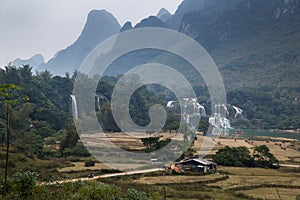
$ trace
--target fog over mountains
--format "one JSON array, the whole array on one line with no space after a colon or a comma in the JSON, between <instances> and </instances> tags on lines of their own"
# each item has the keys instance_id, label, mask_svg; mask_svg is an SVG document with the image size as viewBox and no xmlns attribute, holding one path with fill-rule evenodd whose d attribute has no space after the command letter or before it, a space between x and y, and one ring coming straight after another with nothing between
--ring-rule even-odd
<instances>
[{"instance_id":1,"label":"fog over mountains","mask_svg":"<svg viewBox=\"0 0 300 200\"><path fill-rule=\"evenodd\" d=\"M104 10L92 10L88 15L86 23L83 30L77 40L72 44L66 48L57 52L55 56L46 63L41 63L37 66L33 65L32 66L39 71L48 70L52 73L56 75L63 75L67 72L73 73L80 65L84 59L88 54L95 46L109 37L116 34L120 31L121 27L114 16L110 13ZM22 63L23 64L34 64L26 60L22 62L18 59L13 62L14 65L18 66Z\"/></svg>"},{"instance_id":2,"label":"fog over mountains","mask_svg":"<svg viewBox=\"0 0 300 200\"><path fill-rule=\"evenodd\" d=\"M65 75L66 72L73 73L80 65L85 57L95 46L109 37L121 31L129 30L133 28L150 27L157 27L170 28L185 33L193 38L206 48L216 62L224 78L226 86L232 88L242 85L256 86L263 84L276 84L282 86L299 86L300 42L300 1L295 0L185 0L178 8L173 16L165 9L161 9L156 16L149 16L144 19L134 27L128 21L122 28L118 23L114 16L105 10L94 10L89 13L85 26L81 34L74 43L62 50L57 52L55 56L45 64L40 56L35 56L28 60L22 60L18 59L13 62L14 65L29 64L40 71L47 70L56 75ZM153 59L153 55L146 56L137 59L142 59L149 60ZM131 59L136 59L132 55ZM186 67L182 64L182 68Z\"/></svg>"}]
</instances>

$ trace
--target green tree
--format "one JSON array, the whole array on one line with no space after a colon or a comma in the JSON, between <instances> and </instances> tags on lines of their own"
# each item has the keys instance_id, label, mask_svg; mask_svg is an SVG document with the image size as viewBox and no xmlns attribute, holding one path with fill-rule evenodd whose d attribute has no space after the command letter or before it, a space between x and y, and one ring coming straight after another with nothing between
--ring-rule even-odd
<instances>
[{"instance_id":1,"label":"green tree","mask_svg":"<svg viewBox=\"0 0 300 200\"><path fill-rule=\"evenodd\" d=\"M261 167L266 167L273 168L277 166L278 166L279 161L278 160L272 153L271 154L269 148L265 145L259 145L261 146L256 146L254 149L253 156L255 160L256 166Z\"/></svg>"},{"instance_id":2,"label":"green tree","mask_svg":"<svg viewBox=\"0 0 300 200\"><path fill-rule=\"evenodd\" d=\"M226 146L225 148L219 149L217 153L213 156L213 160L217 163L221 165L228 166L232 166L239 167L243 166L250 167L254 167L254 164L253 159L247 147L232 147Z\"/></svg>"},{"instance_id":3,"label":"green tree","mask_svg":"<svg viewBox=\"0 0 300 200\"><path fill-rule=\"evenodd\" d=\"M5 165L4 184L4 192L6 195L7 191L7 179L8 169L9 155L10 141L11 131L12 111L13 110L12 106L17 103L17 100L14 99L14 93L12 93L16 90L20 90L21 89L20 87L15 85L16 84L0 84L0 98L3 98L4 100L5 123L6 127L6 154Z\"/></svg>"},{"instance_id":4,"label":"green tree","mask_svg":"<svg viewBox=\"0 0 300 200\"><path fill-rule=\"evenodd\" d=\"M148 150L152 150L155 145L158 144L160 137L150 137L146 138L141 138L142 143L146 146L147 146Z\"/></svg>"},{"instance_id":5,"label":"green tree","mask_svg":"<svg viewBox=\"0 0 300 200\"><path fill-rule=\"evenodd\" d=\"M75 147L79 139L79 137L76 130L74 123L70 123L68 127L67 128L65 137L62 140L60 144L60 150L62 157L64 154L64 150L68 148L72 148Z\"/></svg>"}]
</instances>

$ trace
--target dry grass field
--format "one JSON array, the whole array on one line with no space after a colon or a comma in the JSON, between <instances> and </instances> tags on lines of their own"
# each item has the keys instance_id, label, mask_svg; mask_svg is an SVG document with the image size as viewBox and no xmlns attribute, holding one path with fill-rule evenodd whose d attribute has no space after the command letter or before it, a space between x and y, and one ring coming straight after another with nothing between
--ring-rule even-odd
<instances>
[{"instance_id":1,"label":"dry grass field","mask_svg":"<svg viewBox=\"0 0 300 200\"><path fill-rule=\"evenodd\" d=\"M233 175L229 175L229 179L224 181L212 184L209 185L214 186L219 186L223 188L221 189L226 189L238 187L243 186L241 187L248 186L252 186L264 184L271 184L288 185L292 185L299 186L300 184L300 177L295 177L267 176L268 175L260 176L255 176Z\"/></svg>"},{"instance_id":2,"label":"dry grass field","mask_svg":"<svg viewBox=\"0 0 300 200\"><path fill-rule=\"evenodd\" d=\"M255 198L271 200L283 199L286 200L295 199L300 193L300 189L294 189L296 188L300 188L300 175L298 171L290 172L285 172L279 169L246 168L223 167L219 167L219 170L230 174L226 180L220 180L221 177L226 178L226 176L222 174L212 174L203 176L195 174L191 175L174 175L161 172L153 174L145 174L115 178L103 179L99 180L108 183L115 184L123 188L130 187L137 188L142 191L156 191L162 195L166 190L167 199L237 199L250 199ZM210 183L204 182L206 181L213 181ZM276 190L273 185L276 185Z\"/></svg>"},{"instance_id":3,"label":"dry grass field","mask_svg":"<svg viewBox=\"0 0 300 200\"><path fill-rule=\"evenodd\" d=\"M300 189L279 188L257 188L259 189L248 190L243 193L245 193L255 198L259 198L273 200L279 199L286 200L295 200L296 198L296 196L300 195Z\"/></svg>"},{"instance_id":4,"label":"dry grass field","mask_svg":"<svg viewBox=\"0 0 300 200\"><path fill-rule=\"evenodd\" d=\"M144 184L163 184L182 183L188 183L206 181L211 180L222 177L222 175L218 174L211 174L213 175L201 176L166 176L148 177L143 177L137 180L132 181L135 183Z\"/></svg>"},{"instance_id":5,"label":"dry grass field","mask_svg":"<svg viewBox=\"0 0 300 200\"><path fill-rule=\"evenodd\" d=\"M58 170L58 171L63 173L72 172L89 171L101 170L105 169L110 170L113 169L101 163L95 163L95 166L87 167L85 167L85 163L83 162L71 162L72 166L59 169ZM130 168L134 169L138 167L142 167L145 165L129 164L124 164L118 163L114 165L119 167L117 168L122 168L127 167L125 168Z\"/></svg>"},{"instance_id":6,"label":"dry grass field","mask_svg":"<svg viewBox=\"0 0 300 200\"><path fill-rule=\"evenodd\" d=\"M300 157L300 151L295 149L296 148L290 148L292 142L288 141L284 142L264 141L253 140L246 142L247 140L243 139L223 138L218 138L220 139L215 138L207 137L201 135L197 135L197 140L193 148L196 150L199 155L216 154L217 150L226 146L235 147L244 146L248 148L250 152L251 153L252 153L255 146L264 145L268 146L270 150L271 153L274 154L277 159L282 162L285 162L290 160L290 158L295 158L294 161L299 161Z\"/></svg>"},{"instance_id":7,"label":"dry grass field","mask_svg":"<svg viewBox=\"0 0 300 200\"><path fill-rule=\"evenodd\" d=\"M60 172L64 172L62 173L66 172L79 171L96 170L109 169L111 169L105 165L104 165L100 163L95 163L95 166L89 167L85 167L85 163L83 162L72 162L71 164L72 166L59 169L57 170Z\"/></svg>"},{"instance_id":8,"label":"dry grass field","mask_svg":"<svg viewBox=\"0 0 300 200\"><path fill-rule=\"evenodd\" d=\"M253 141L253 145L257 146L262 145L267 145L269 148L271 153L273 153L278 160L281 161L288 161L290 157L300 157L300 151L288 147L292 144L289 142L273 142L271 141L267 143L266 141Z\"/></svg>"}]
</instances>

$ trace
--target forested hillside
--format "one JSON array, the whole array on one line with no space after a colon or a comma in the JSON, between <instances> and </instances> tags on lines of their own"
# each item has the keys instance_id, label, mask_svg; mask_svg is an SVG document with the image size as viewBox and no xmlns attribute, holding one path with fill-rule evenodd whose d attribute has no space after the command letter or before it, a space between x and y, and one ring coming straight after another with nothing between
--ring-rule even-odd
<instances>
[{"instance_id":1,"label":"forested hillside","mask_svg":"<svg viewBox=\"0 0 300 200\"><path fill-rule=\"evenodd\" d=\"M62 156L66 154L77 154L88 155L80 143L78 143L78 136L74 125L72 113L72 101L71 96L74 82L77 72L71 76L67 73L65 77L56 76L52 76L50 72L46 71L33 75L31 67L27 65L19 68L9 67L0 70L0 85L8 85L12 84L21 88L11 92L12 100L16 102L12 106L11 129L13 130L11 136L11 144L19 151L35 154L42 158L49 156ZM113 89L119 77L104 77L99 83L96 93L100 100L100 108L96 108L99 122L105 131L120 131L114 121L111 110L110 102ZM135 122L140 125L147 125L150 121L148 114L149 108L155 103L164 104L161 100L150 92L145 86L136 91L130 100L130 112ZM5 144L5 117L5 95L0 98L1 113L0 111L0 144ZM83 87L88 87L91 80L85 76L81 76ZM180 120L175 117L172 121L168 120L166 126L171 123Z\"/></svg>"}]
</instances>

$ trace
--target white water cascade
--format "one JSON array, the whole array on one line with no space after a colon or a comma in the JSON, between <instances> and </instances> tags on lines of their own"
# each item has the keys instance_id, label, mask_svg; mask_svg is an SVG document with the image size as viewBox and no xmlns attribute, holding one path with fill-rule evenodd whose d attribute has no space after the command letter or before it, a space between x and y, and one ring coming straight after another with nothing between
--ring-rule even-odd
<instances>
[{"instance_id":1,"label":"white water cascade","mask_svg":"<svg viewBox=\"0 0 300 200\"><path fill-rule=\"evenodd\" d=\"M173 108L174 106L175 101L169 101L167 104L167 108Z\"/></svg>"},{"instance_id":2,"label":"white water cascade","mask_svg":"<svg viewBox=\"0 0 300 200\"><path fill-rule=\"evenodd\" d=\"M197 104L197 110L198 116L199 114L202 118L202 116L206 116L206 111L204 106L198 103Z\"/></svg>"},{"instance_id":3,"label":"white water cascade","mask_svg":"<svg viewBox=\"0 0 300 200\"><path fill-rule=\"evenodd\" d=\"M100 98L96 95L95 94L95 99L96 107L98 110L99 112L100 110Z\"/></svg>"},{"instance_id":4,"label":"white water cascade","mask_svg":"<svg viewBox=\"0 0 300 200\"><path fill-rule=\"evenodd\" d=\"M191 126L192 129L196 129L195 124L194 125L190 125L192 124L203 117L206 116L206 111L204 106L198 103L197 99L195 98L184 98L184 99L180 101L180 104L183 105L182 111L181 115L183 119L187 124ZM176 106L179 102L173 101L169 101L166 106L168 108L172 108L176 107L175 104Z\"/></svg>"},{"instance_id":5,"label":"white water cascade","mask_svg":"<svg viewBox=\"0 0 300 200\"><path fill-rule=\"evenodd\" d=\"M235 118L239 117L237 116L242 116L242 114L243 110L240 108L232 105L232 106L236 112L235 114Z\"/></svg>"},{"instance_id":6,"label":"white water cascade","mask_svg":"<svg viewBox=\"0 0 300 200\"><path fill-rule=\"evenodd\" d=\"M78 118L78 111L76 97L74 95L70 95L72 100L72 111L74 119L77 120Z\"/></svg>"},{"instance_id":7,"label":"white water cascade","mask_svg":"<svg viewBox=\"0 0 300 200\"><path fill-rule=\"evenodd\" d=\"M213 114L212 115L209 119L209 123L214 127L221 129L225 129L225 133L226 131L226 129L231 129L231 127L230 120L225 117L227 116L222 116L222 111L224 110L226 115L229 115L228 109L227 109L226 105L222 104L218 104L214 106L215 109Z\"/></svg>"},{"instance_id":8,"label":"white water cascade","mask_svg":"<svg viewBox=\"0 0 300 200\"><path fill-rule=\"evenodd\" d=\"M184 98L182 102L184 106L183 118L187 124L192 124L198 120L202 118L200 117L206 116L206 112L205 107L198 103L197 99L195 98ZM193 124L192 126L191 129L196 129L196 126L195 128Z\"/></svg>"}]
</instances>

